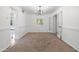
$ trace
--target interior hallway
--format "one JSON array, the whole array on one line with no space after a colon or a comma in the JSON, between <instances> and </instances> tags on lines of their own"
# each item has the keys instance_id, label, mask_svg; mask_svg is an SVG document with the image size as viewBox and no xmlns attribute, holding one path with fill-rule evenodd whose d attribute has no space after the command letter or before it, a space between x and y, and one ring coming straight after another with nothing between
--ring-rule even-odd
<instances>
[{"instance_id":1,"label":"interior hallway","mask_svg":"<svg viewBox=\"0 0 79 59\"><path fill-rule=\"evenodd\" d=\"M46 32L47 33L37 32L35 33L33 32L29 33L27 33L27 34L17 41L16 42L14 46L12 47L10 47L3 52L75 52L76 50L71 47L67 44L61 40L57 38L57 36L55 34Z\"/></svg>"}]
</instances>

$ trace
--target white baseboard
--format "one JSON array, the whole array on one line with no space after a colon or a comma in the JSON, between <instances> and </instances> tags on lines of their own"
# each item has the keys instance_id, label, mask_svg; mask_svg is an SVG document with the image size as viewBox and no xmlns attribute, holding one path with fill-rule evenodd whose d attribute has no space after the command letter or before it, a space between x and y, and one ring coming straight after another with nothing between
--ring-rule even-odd
<instances>
[{"instance_id":1,"label":"white baseboard","mask_svg":"<svg viewBox=\"0 0 79 59\"><path fill-rule=\"evenodd\" d=\"M10 43L8 46L0 50L0 52L2 52L7 49L10 45Z\"/></svg>"}]
</instances>

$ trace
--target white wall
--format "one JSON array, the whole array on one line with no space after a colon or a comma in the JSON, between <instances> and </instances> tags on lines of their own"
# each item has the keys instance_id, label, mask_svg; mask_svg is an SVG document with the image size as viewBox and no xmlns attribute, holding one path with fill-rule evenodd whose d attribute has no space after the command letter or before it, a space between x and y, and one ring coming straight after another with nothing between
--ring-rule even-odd
<instances>
[{"instance_id":1,"label":"white wall","mask_svg":"<svg viewBox=\"0 0 79 59\"><path fill-rule=\"evenodd\" d=\"M75 7L77 6L73 7L69 6L71 7L63 7L63 40L69 44L77 50L79 51L79 7Z\"/></svg>"},{"instance_id":2,"label":"white wall","mask_svg":"<svg viewBox=\"0 0 79 59\"><path fill-rule=\"evenodd\" d=\"M10 16L11 18L10 13L12 12L11 8L7 6L6 7L2 6L4 7L0 7L0 51L2 51L7 48L11 45L11 39L10 36L11 38L10 24ZM22 13L22 9L19 7L13 7L15 10L17 15L15 19L14 18L15 24L15 34L16 38L14 39L19 39L20 38L27 33L28 29L27 31L29 17L27 15L29 14L25 13Z\"/></svg>"},{"instance_id":3,"label":"white wall","mask_svg":"<svg viewBox=\"0 0 79 59\"><path fill-rule=\"evenodd\" d=\"M5 7L4 5L4 7L0 6L0 51L4 50L6 48L10 45L10 24L9 26L10 22L10 18L9 20L10 12L10 8L9 7Z\"/></svg>"},{"instance_id":4,"label":"white wall","mask_svg":"<svg viewBox=\"0 0 79 59\"><path fill-rule=\"evenodd\" d=\"M79 7L73 6L75 7L71 6L67 6L69 7L61 7L55 11L52 15L58 14L58 13L62 11L63 20L62 23L63 23L62 26L63 27L62 30L62 40L66 42L68 44L74 48L79 51ZM59 21L59 20L58 19L58 21ZM58 30L58 29L57 28L57 30Z\"/></svg>"},{"instance_id":5,"label":"white wall","mask_svg":"<svg viewBox=\"0 0 79 59\"><path fill-rule=\"evenodd\" d=\"M58 27L61 23L60 24L61 20L59 23L59 19L61 19L60 14L61 10L62 12L62 7L58 7L54 9L53 13L52 13L49 15L47 16L50 16L50 23L49 21L50 25L49 28L51 29L49 29L51 33L57 33L57 31L59 31ZM55 19L55 15L57 15L57 19ZM59 25L56 25L57 24Z\"/></svg>"},{"instance_id":6,"label":"white wall","mask_svg":"<svg viewBox=\"0 0 79 59\"><path fill-rule=\"evenodd\" d=\"M42 15L40 16L36 15L32 14L34 15L29 15L27 16L31 18L28 18L28 22L27 20L28 26L28 32L49 32L49 15ZM37 18L42 18L44 23L42 24L44 25L40 25L36 23Z\"/></svg>"},{"instance_id":7,"label":"white wall","mask_svg":"<svg viewBox=\"0 0 79 59\"><path fill-rule=\"evenodd\" d=\"M17 15L15 21L15 38L18 39L19 39L27 33L27 28L28 26L27 27L28 23L27 25L29 19L28 18L27 14L26 13L26 12L23 13L21 8L19 7L13 7L16 9L17 13Z\"/></svg>"}]
</instances>

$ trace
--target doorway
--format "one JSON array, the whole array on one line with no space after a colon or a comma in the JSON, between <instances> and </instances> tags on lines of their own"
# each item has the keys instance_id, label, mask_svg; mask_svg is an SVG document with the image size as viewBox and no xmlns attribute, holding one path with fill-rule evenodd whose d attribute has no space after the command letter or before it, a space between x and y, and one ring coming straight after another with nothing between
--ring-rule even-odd
<instances>
[{"instance_id":1,"label":"doorway","mask_svg":"<svg viewBox=\"0 0 79 59\"><path fill-rule=\"evenodd\" d=\"M60 12L54 15L53 18L53 30L55 34L56 32L57 37L60 39L62 39L62 22L63 24L62 19L63 21L62 15L62 11L60 11Z\"/></svg>"},{"instance_id":2,"label":"doorway","mask_svg":"<svg viewBox=\"0 0 79 59\"><path fill-rule=\"evenodd\" d=\"M54 33L58 34L57 33L57 14L53 16L53 29Z\"/></svg>"},{"instance_id":3,"label":"doorway","mask_svg":"<svg viewBox=\"0 0 79 59\"><path fill-rule=\"evenodd\" d=\"M11 46L13 46L15 43L15 21L17 13L15 9L12 7L9 8L11 9L10 16L10 31L11 35L10 38L11 42Z\"/></svg>"},{"instance_id":4,"label":"doorway","mask_svg":"<svg viewBox=\"0 0 79 59\"><path fill-rule=\"evenodd\" d=\"M60 11L57 15L57 37L58 35L59 39L62 39L62 25L63 21L62 23L63 20L62 15L62 11Z\"/></svg>"}]
</instances>

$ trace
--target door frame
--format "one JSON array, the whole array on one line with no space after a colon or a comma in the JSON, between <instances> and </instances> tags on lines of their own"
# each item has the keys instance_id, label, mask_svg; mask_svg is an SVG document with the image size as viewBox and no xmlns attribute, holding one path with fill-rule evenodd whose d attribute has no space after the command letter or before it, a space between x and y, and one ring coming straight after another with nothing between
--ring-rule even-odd
<instances>
[{"instance_id":1,"label":"door frame","mask_svg":"<svg viewBox=\"0 0 79 59\"><path fill-rule=\"evenodd\" d=\"M53 15L53 17L56 15L56 24L58 24L54 26L56 26L56 36L60 39L62 40L62 33L63 29L62 31L63 21L63 14L62 16L63 12L64 11L60 10L58 12ZM58 17L61 12L61 19L62 17L61 24L61 33L60 35L59 33L59 28L58 30L59 23L58 25L59 21L59 18ZM59 38L59 34L60 36ZM53 18L53 19L54 19L55 18Z\"/></svg>"},{"instance_id":2,"label":"door frame","mask_svg":"<svg viewBox=\"0 0 79 59\"><path fill-rule=\"evenodd\" d=\"M58 31L59 39L63 40L62 39L62 31L63 21L63 17L62 13L63 11L62 10L56 14L58 15L57 18L58 22L57 26L58 24L58 30L57 28ZM60 23L59 15L61 15L61 21ZM59 29L60 29L60 30L59 31Z\"/></svg>"},{"instance_id":3,"label":"door frame","mask_svg":"<svg viewBox=\"0 0 79 59\"><path fill-rule=\"evenodd\" d=\"M11 45L12 47L15 43L15 29L16 25L15 27L16 24L15 23L17 15L17 9L16 11L15 7L10 7L10 11L11 9L10 14L10 39Z\"/></svg>"},{"instance_id":4,"label":"door frame","mask_svg":"<svg viewBox=\"0 0 79 59\"><path fill-rule=\"evenodd\" d=\"M53 23L54 27L53 25L54 29L53 27L55 33L56 33L57 36L57 15L56 13L53 17Z\"/></svg>"}]
</instances>

